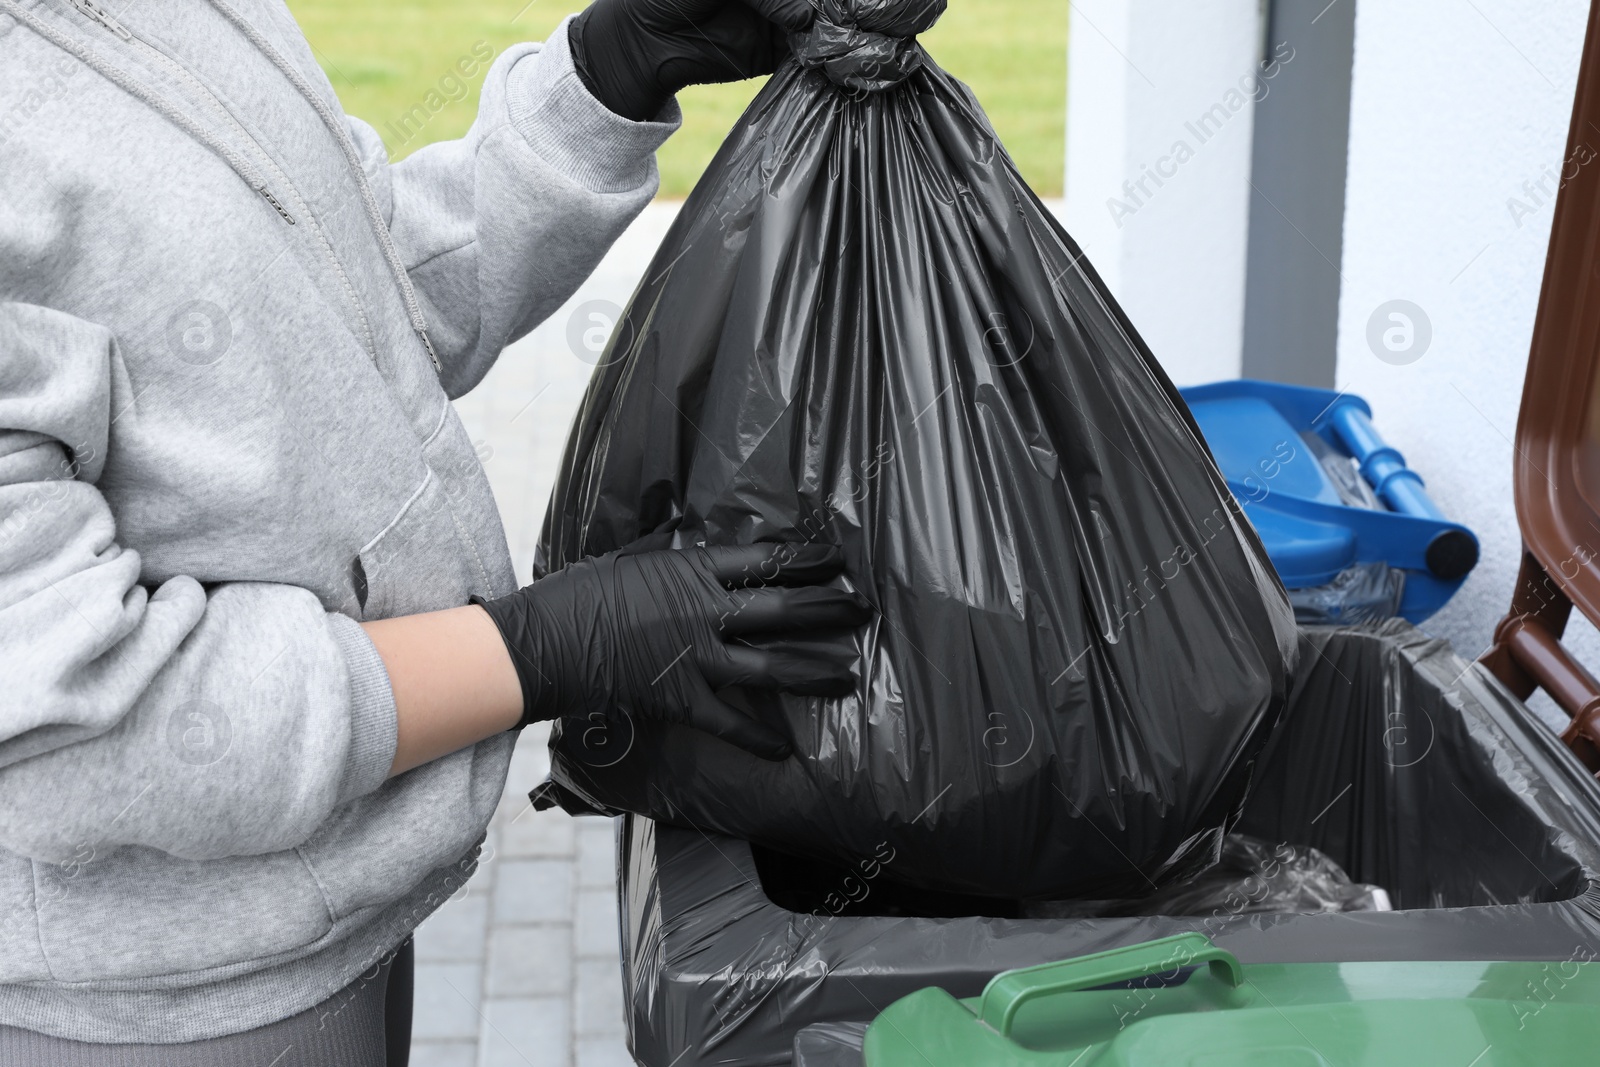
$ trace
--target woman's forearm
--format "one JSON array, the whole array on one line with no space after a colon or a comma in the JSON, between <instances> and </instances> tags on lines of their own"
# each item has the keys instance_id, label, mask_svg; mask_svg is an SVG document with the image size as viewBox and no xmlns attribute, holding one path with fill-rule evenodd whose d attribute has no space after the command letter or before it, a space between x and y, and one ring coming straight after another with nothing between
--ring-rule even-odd
<instances>
[{"instance_id":1,"label":"woman's forearm","mask_svg":"<svg viewBox=\"0 0 1600 1067\"><path fill-rule=\"evenodd\" d=\"M398 774L514 727L521 718L523 698L518 678L498 629L485 612L475 605L361 624L387 668L397 713L397 747L390 775Z\"/></svg>"}]
</instances>

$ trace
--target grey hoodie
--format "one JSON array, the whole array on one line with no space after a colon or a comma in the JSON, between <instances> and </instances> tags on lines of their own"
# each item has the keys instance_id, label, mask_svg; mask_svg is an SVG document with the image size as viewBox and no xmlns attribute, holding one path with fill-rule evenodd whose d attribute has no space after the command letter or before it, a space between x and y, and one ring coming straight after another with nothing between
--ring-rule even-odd
<instances>
[{"instance_id":1,"label":"grey hoodie","mask_svg":"<svg viewBox=\"0 0 1600 1067\"><path fill-rule=\"evenodd\" d=\"M88 0L0 0L0 1023L91 1042L183 1042L249 1029L321 1003L377 961L464 883L503 783L514 738L503 735L385 782L396 739L387 674L356 621L440 609L516 586L490 487L449 400L477 384L506 345L560 306L656 189L655 149L677 125L675 105L657 123L630 123L604 110L574 75L563 26L547 43L510 48L485 75L480 113L469 135L390 165L375 131L344 113L287 9L277 0L137 0L110 16Z\"/></svg>"}]
</instances>

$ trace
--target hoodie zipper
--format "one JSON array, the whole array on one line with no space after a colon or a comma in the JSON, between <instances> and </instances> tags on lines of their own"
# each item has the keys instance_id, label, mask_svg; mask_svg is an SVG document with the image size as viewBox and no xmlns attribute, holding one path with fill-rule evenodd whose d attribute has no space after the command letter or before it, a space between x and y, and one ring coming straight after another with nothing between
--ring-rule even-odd
<instances>
[{"instance_id":1,"label":"hoodie zipper","mask_svg":"<svg viewBox=\"0 0 1600 1067\"><path fill-rule=\"evenodd\" d=\"M194 89L203 103L220 119L253 146L259 156L267 162L316 224L308 205L273 159L245 128L230 114L213 93L179 64L141 37L124 27L107 11L92 0L68 0L74 7L115 34L119 39L138 48ZM297 225L297 220L269 188L264 186L256 190L288 225Z\"/></svg>"},{"instance_id":2,"label":"hoodie zipper","mask_svg":"<svg viewBox=\"0 0 1600 1067\"><path fill-rule=\"evenodd\" d=\"M377 346L370 321L341 262L320 222L308 203L272 156L227 109L209 88L183 66L140 36L117 23L116 19L92 0L69 0L72 6L137 50L190 89L201 105L245 143L253 147L257 156L263 160L309 221L313 232L359 321L363 346L374 365L378 363ZM257 191L287 224L296 225L296 218L270 188L263 185Z\"/></svg>"},{"instance_id":3,"label":"hoodie zipper","mask_svg":"<svg viewBox=\"0 0 1600 1067\"><path fill-rule=\"evenodd\" d=\"M251 134L222 104L213 92L170 56L119 22L115 16L93 0L70 0L73 6L116 35L145 53L196 91L201 100L222 122L248 141L289 189L310 215L310 207L277 163ZM270 190L263 187L256 190L289 225L294 227L294 217ZM312 224L318 221L312 215Z\"/></svg>"},{"instance_id":4,"label":"hoodie zipper","mask_svg":"<svg viewBox=\"0 0 1600 1067\"><path fill-rule=\"evenodd\" d=\"M83 14L117 35L121 39L125 41L132 41L132 35L108 12L92 0L70 0L73 6Z\"/></svg>"},{"instance_id":5,"label":"hoodie zipper","mask_svg":"<svg viewBox=\"0 0 1600 1067\"><path fill-rule=\"evenodd\" d=\"M304 210L361 323L366 349L375 366L379 360L369 318L315 213L273 157L202 82L178 62L124 26L94 0L68 0L81 14L141 51L188 86L213 113L254 148ZM427 325L413 287L387 231L347 133L329 121L324 104L259 32L226 4L212 4L273 62L320 116L340 145L385 259L398 286L411 323L437 373L442 373L442 366L427 331ZM241 174L288 225L295 225L297 220L264 182L254 182L241 170Z\"/></svg>"},{"instance_id":6,"label":"hoodie zipper","mask_svg":"<svg viewBox=\"0 0 1600 1067\"><path fill-rule=\"evenodd\" d=\"M252 164L181 111L118 68L108 65L90 50L51 27L14 0L0 0L0 8L43 38L92 69L134 98L143 102L224 160L249 187L265 198L288 224L295 225L295 220L272 195L264 179ZM121 37L129 37L128 32L107 12L93 4L92 20ZM72 0L74 6L85 12L77 0Z\"/></svg>"},{"instance_id":7,"label":"hoodie zipper","mask_svg":"<svg viewBox=\"0 0 1600 1067\"><path fill-rule=\"evenodd\" d=\"M342 113L336 113L296 67L250 22L223 0L208 0L212 7L225 17L263 54L274 64L317 114L342 151L375 238L397 284L410 321L437 373L442 374L442 367L429 336L427 323L414 287L402 261L365 174L362 161L354 146Z\"/></svg>"}]
</instances>

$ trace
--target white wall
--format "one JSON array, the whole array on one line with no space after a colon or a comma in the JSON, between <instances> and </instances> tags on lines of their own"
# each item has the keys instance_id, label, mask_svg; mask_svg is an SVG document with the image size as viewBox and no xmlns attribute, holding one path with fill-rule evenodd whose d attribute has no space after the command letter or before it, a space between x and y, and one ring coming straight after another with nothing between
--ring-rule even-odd
<instances>
[{"instance_id":1,"label":"white wall","mask_svg":"<svg viewBox=\"0 0 1600 1067\"><path fill-rule=\"evenodd\" d=\"M1521 550L1512 500L1512 441L1549 234L1556 170L1561 166L1588 5L1582 0L1408 0L1364 0L1357 8L1336 383L1369 399L1379 428L1421 473L1446 513L1474 529L1482 540L1483 559L1460 593L1426 628L1450 639L1463 656L1479 654L1509 603ZM1416 303L1431 323L1432 343L1411 363L1381 361L1368 344L1368 322L1377 307L1396 298ZM1578 637L1576 653L1600 668L1600 645L1589 631Z\"/></svg>"},{"instance_id":2,"label":"white wall","mask_svg":"<svg viewBox=\"0 0 1600 1067\"><path fill-rule=\"evenodd\" d=\"M1066 223L1172 377L1181 385L1239 376L1254 95L1258 93L1259 0L1208 0L1202 3L1174 3L1170 0L1073 0L1069 41L1066 173Z\"/></svg>"}]
</instances>

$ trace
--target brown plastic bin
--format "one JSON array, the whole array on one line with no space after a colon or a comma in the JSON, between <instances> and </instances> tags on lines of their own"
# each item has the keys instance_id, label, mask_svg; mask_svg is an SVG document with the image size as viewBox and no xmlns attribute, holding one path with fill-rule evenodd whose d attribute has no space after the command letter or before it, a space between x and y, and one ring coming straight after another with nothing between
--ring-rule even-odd
<instances>
[{"instance_id":1,"label":"brown plastic bin","mask_svg":"<svg viewBox=\"0 0 1600 1067\"><path fill-rule=\"evenodd\" d=\"M1495 629L1494 644L1481 660L1513 693L1524 699L1542 687L1572 719L1562 738L1591 770L1600 770L1600 683L1560 642L1574 604L1593 622L1600 624L1600 420L1597 369L1600 365L1600 167L1579 165L1571 176L1562 173L1515 441L1514 498L1525 551L1510 611ZM1600 23L1592 10L1576 90L1565 160L1591 158L1600 139Z\"/></svg>"}]
</instances>

